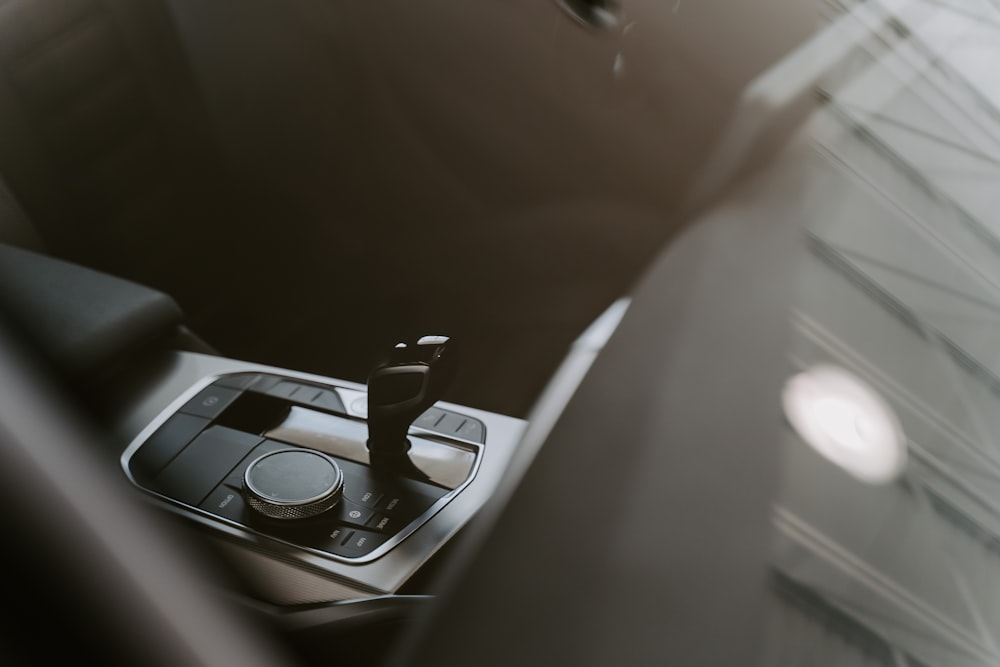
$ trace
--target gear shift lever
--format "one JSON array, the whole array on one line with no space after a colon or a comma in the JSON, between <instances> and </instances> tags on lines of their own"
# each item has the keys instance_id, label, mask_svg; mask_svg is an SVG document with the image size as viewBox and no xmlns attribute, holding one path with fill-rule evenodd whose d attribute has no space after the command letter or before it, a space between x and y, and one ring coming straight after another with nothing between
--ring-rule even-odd
<instances>
[{"instance_id":1,"label":"gear shift lever","mask_svg":"<svg viewBox=\"0 0 1000 667\"><path fill-rule=\"evenodd\" d=\"M399 467L409 463L406 454L410 447L407 435L410 426L417 417L439 400L455 375L456 365L456 343L446 336L424 336L413 342L400 342L392 350L387 360L377 365L371 372L368 379L368 421L369 431L368 446L371 462L374 466Z\"/></svg>"}]
</instances>

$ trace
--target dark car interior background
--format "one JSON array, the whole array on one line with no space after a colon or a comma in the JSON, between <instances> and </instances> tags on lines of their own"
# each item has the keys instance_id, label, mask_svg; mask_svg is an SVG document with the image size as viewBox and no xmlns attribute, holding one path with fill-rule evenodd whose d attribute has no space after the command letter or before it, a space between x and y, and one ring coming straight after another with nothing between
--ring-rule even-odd
<instances>
[{"instance_id":1,"label":"dark car interior background","mask_svg":"<svg viewBox=\"0 0 1000 667\"><path fill-rule=\"evenodd\" d=\"M918 160L969 139L922 128L935 145L908 153L897 135L916 107L984 128L1000 117L954 58L935 52L944 25L960 36L1000 22L993 0L957 9L947 0L463 0L0 0L0 503L11 508L9 570L24 573L1 617L0 649L17 661L46 663L70 642L83 654L134 664L451 664L754 664L969 665L997 664L993 609L953 563L967 556L986 572L992 488L968 469L994 465L991 450L957 447L978 462L959 469L949 435L925 446L912 438L979 400L989 377L989 347L931 307L916 283L972 301L957 274L993 275L979 264L990 225L975 225L975 242L942 225L944 194L902 215L941 175ZM780 417L782 384L791 372L833 362L870 381L900 415L911 462L881 486L865 485L812 452ZM933 531L956 532L945 556L902 564L887 553ZM931 356L950 371L912 371ZM24 640L43 623L48 641Z\"/></svg>"}]
</instances>

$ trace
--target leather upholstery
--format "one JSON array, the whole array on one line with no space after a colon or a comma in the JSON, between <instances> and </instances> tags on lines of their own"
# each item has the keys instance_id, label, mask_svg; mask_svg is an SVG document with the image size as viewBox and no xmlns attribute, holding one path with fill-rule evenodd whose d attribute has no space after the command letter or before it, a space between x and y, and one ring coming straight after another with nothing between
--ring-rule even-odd
<instances>
[{"instance_id":1,"label":"leather upholstery","mask_svg":"<svg viewBox=\"0 0 1000 667\"><path fill-rule=\"evenodd\" d=\"M220 188L213 161L207 116L164 7L159 0L0 0L0 243L48 253L90 269L0 245L0 307L22 325L25 333L60 373L78 377L107 372L134 351L164 342L209 349L181 327L181 311L170 295L188 295L198 281L177 268L181 264L198 276L192 256L202 252L205 222L227 209L215 203Z\"/></svg>"},{"instance_id":2,"label":"leather upholstery","mask_svg":"<svg viewBox=\"0 0 1000 667\"><path fill-rule=\"evenodd\" d=\"M176 335L182 320L182 312L169 296L136 284L26 250L0 244L0 318L6 324L16 325L42 359L46 360L59 375L75 379L107 374L137 352Z\"/></svg>"}]
</instances>

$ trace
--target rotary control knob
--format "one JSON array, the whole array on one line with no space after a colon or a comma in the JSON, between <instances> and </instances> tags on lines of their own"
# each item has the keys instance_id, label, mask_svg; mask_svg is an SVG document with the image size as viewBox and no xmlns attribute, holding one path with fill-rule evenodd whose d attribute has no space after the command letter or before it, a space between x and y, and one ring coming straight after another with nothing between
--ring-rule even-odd
<instances>
[{"instance_id":1,"label":"rotary control knob","mask_svg":"<svg viewBox=\"0 0 1000 667\"><path fill-rule=\"evenodd\" d=\"M286 449L267 453L256 459L248 467L244 476L244 491L249 505L259 513L270 518L287 520L308 518L318 515L336 506L341 499L343 491L343 474L338 464L331 457L316 451L301 449Z\"/></svg>"}]
</instances>

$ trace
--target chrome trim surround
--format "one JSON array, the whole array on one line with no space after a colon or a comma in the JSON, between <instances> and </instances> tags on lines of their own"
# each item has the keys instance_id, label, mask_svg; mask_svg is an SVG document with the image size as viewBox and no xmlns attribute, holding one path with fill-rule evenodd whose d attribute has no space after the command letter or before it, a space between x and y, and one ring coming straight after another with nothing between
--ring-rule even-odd
<instances>
[{"instance_id":1,"label":"chrome trim surround","mask_svg":"<svg viewBox=\"0 0 1000 667\"><path fill-rule=\"evenodd\" d=\"M426 511L401 529L384 543L367 555L355 557L346 557L294 543L265 534L238 522L211 513L198 507L186 504L146 488L136 481L129 470L129 462L137 450L164 423L195 395L218 380L236 373L225 373L207 377L193 386L173 403L133 441L122 456L121 462L126 475L131 482L143 491L171 504L210 520L221 522L246 532L258 543L262 540L273 541L325 559L348 563L367 563L380 558L411 535L467 487L475 477L479 468L481 444L461 442L463 448L473 447L475 451L475 460L468 476L464 482L443 496ZM280 372L274 372L285 377L301 379L302 375ZM327 388L339 390L337 385L328 383ZM446 442L451 439L440 435L440 439Z\"/></svg>"},{"instance_id":2,"label":"chrome trim surround","mask_svg":"<svg viewBox=\"0 0 1000 667\"><path fill-rule=\"evenodd\" d=\"M127 478L154 504L191 520L193 525L208 530L209 536L233 547L226 550L238 557L244 553L257 571L269 572L269 580L260 583L268 591L280 591L292 568L313 572L323 579L342 582L353 589L371 594L395 592L480 509L506 475L507 468L520 443L525 424L523 420L441 401L437 406L477 418L485 424L487 436L486 445L458 437L442 435L414 427L409 437L437 445L445 444L475 453L475 465L466 482L440 499L400 533L363 558L346 558L265 536L238 523L171 499L141 487L129 472L129 461L141 445L194 395L225 375L244 373L268 373L325 385L338 392L349 414L342 418L360 425L365 421L350 405L366 395L362 384L248 362L189 352L171 352L156 382L140 395L131 396L116 425L116 432L130 443L119 459ZM314 590L280 598L284 601L325 599L322 591ZM261 563L259 555L272 561L270 569ZM340 599L330 591L329 599Z\"/></svg>"}]
</instances>

